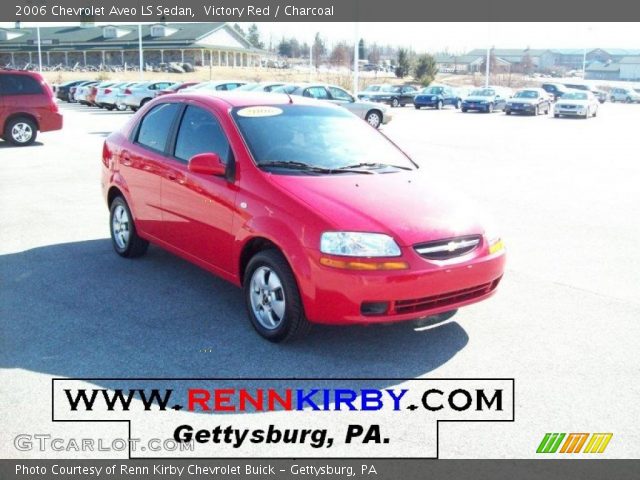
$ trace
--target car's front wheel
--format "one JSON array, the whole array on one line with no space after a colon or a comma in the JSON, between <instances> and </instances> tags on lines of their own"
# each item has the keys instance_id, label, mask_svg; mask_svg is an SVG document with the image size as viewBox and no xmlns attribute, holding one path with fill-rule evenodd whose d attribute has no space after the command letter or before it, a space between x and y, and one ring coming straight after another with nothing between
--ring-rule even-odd
<instances>
[{"instance_id":1,"label":"car's front wheel","mask_svg":"<svg viewBox=\"0 0 640 480\"><path fill-rule=\"evenodd\" d=\"M119 196L112 201L110 208L110 230L113 247L117 254L126 258L133 258L141 256L145 254L148 248L149 243L138 235L131 212L126 202L123 197Z\"/></svg>"},{"instance_id":2,"label":"car's front wheel","mask_svg":"<svg viewBox=\"0 0 640 480\"><path fill-rule=\"evenodd\" d=\"M400 104L399 99L395 98L394 97L391 101L391 106L395 108L398 107L399 107Z\"/></svg>"},{"instance_id":3,"label":"car's front wheel","mask_svg":"<svg viewBox=\"0 0 640 480\"><path fill-rule=\"evenodd\" d=\"M365 118L368 124L375 128L379 128L379 127L382 122L382 117L380 113L380 112L374 110L369 112L368 112Z\"/></svg>"},{"instance_id":4,"label":"car's front wheel","mask_svg":"<svg viewBox=\"0 0 640 480\"><path fill-rule=\"evenodd\" d=\"M28 118L22 117L12 119L5 125L4 138L16 146L27 146L33 144L37 135L37 127L35 123Z\"/></svg>"},{"instance_id":5,"label":"car's front wheel","mask_svg":"<svg viewBox=\"0 0 640 480\"><path fill-rule=\"evenodd\" d=\"M309 331L311 324L305 317L299 291L292 270L284 256L276 249L259 252L249 261L244 274L244 288L245 302L252 325L261 336L274 343L292 340L305 334Z\"/></svg>"}]
</instances>

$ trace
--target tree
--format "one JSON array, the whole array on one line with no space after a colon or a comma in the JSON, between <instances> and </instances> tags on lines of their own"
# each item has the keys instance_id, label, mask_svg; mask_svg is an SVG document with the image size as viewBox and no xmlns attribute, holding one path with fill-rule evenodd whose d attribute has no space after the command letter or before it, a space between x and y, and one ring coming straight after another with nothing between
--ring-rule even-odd
<instances>
[{"instance_id":1,"label":"tree","mask_svg":"<svg viewBox=\"0 0 640 480\"><path fill-rule=\"evenodd\" d=\"M320 64L320 58L325 55L326 51L326 46L319 33L316 33L313 46L312 45L313 53L313 62L317 70Z\"/></svg>"},{"instance_id":2,"label":"tree","mask_svg":"<svg viewBox=\"0 0 640 480\"><path fill-rule=\"evenodd\" d=\"M351 49L347 43L343 41L341 41L334 46L330 54L330 63L335 66L348 66L350 62L351 56Z\"/></svg>"},{"instance_id":3,"label":"tree","mask_svg":"<svg viewBox=\"0 0 640 480\"><path fill-rule=\"evenodd\" d=\"M398 49L397 62L397 66L395 70L395 75L399 78L403 78L409 74L410 69L410 65L408 52L405 48Z\"/></svg>"},{"instance_id":4,"label":"tree","mask_svg":"<svg viewBox=\"0 0 640 480\"><path fill-rule=\"evenodd\" d=\"M493 47L490 51L489 58L489 73L494 73L498 71L497 59L494 53ZM481 73L487 72L486 71L486 54L481 65Z\"/></svg>"},{"instance_id":5,"label":"tree","mask_svg":"<svg viewBox=\"0 0 640 480\"><path fill-rule=\"evenodd\" d=\"M358 58L364 60L366 57L366 50L364 40L361 38L358 43Z\"/></svg>"},{"instance_id":6,"label":"tree","mask_svg":"<svg viewBox=\"0 0 640 480\"><path fill-rule=\"evenodd\" d=\"M413 70L413 75L416 80L424 86L427 86L434 80L438 70L437 64L435 59L432 55L426 54L422 54L417 57Z\"/></svg>"},{"instance_id":7,"label":"tree","mask_svg":"<svg viewBox=\"0 0 640 480\"><path fill-rule=\"evenodd\" d=\"M373 43L369 48L368 56L367 58L369 62L369 63L376 64L376 65L380 63L381 54L380 49L377 44Z\"/></svg>"},{"instance_id":8,"label":"tree","mask_svg":"<svg viewBox=\"0 0 640 480\"><path fill-rule=\"evenodd\" d=\"M237 23L236 23L233 25L233 29L237 32L244 37L246 37L246 34L241 26Z\"/></svg>"},{"instance_id":9,"label":"tree","mask_svg":"<svg viewBox=\"0 0 640 480\"><path fill-rule=\"evenodd\" d=\"M278 43L277 51L279 55L284 57L291 58L292 56L291 42L283 37L279 44Z\"/></svg>"},{"instance_id":10,"label":"tree","mask_svg":"<svg viewBox=\"0 0 640 480\"><path fill-rule=\"evenodd\" d=\"M264 44L261 40L257 24L253 22L248 29L247 39L253 47L260 49L264 49Z\"/></svg>"},{"instance_id":11,"label":"tree","mask_svg":"<svg viewBox=\"0 0 640 480\"><path fill-rule=\"evenodd\" d=\"M534 64L531 57L528 52L522 57L522 60L520 66L523 74L529 75L533 72L534 68Z\"/></svg>"}]
</instances>

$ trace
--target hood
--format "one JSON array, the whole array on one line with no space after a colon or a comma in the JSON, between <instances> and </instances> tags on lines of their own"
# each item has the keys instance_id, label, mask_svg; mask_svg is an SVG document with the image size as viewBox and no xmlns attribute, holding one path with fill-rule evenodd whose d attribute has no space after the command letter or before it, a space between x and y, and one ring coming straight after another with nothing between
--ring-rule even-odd
<instances>
[{"instance_id":1,"label":"hood","mask_svg":"<svg viewBox=\"0 0 640 480\"><path fill-rule=\"evenodd\" d=\"M467 97L466 96L465 101L475 102L484 101L494 101L496 97L492 96L475 96L471 95Z\"/></svg>"},{"instance_id":2,"label":"hood","mask_svg":"<svg viewBox=\"0 0 640 480\"><path fill-rule=\"evenodd\" d=\"M385 233L391 235L400 246L408 246L423 242L473 234L482 234L484 230L477 221L469 202L451 189L433 185L420 171L403 171L394 173L346 174L319 176L300 176L272 175L269 180L303 203L314 212L324 217L331 229L343 231L356 231Z\"/></svg>"}]
</instances>

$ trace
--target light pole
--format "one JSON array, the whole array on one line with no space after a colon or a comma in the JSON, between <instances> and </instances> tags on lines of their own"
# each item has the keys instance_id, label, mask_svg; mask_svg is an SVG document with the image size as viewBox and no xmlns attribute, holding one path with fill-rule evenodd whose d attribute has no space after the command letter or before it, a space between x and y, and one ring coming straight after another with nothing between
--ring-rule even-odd
<instances>
[{"instance_id":1,"label":"light pole","mask_svg":"<svg viewBox=\"0 0 640 480\"><path fill-rule=\"evenodd\" d=\"M359 32L359 26L358 22L354 22L354 62L353 69L354 67L353 88L353 92L356 97L359 89L359 38L358 40Z\"/></svg>"},{"instance_id":2,"label":"light pole","mask_svg":"<svg viewBox=\"0 0 640 480\"><path fill-rule=\"evenodd\" d=\"M38 52L39 68L39 72L42 73L42 58L41 43L40 28L38 25L37 30L37 42Z\"/></svg>"},{"instance_id":3,"label":"light pole","mask_svg":"<svg viewBox=\"0 0 640 480\"><path fill-rule=\"evenodd\" d=\"M142 31L141 24L138 24L138 32L139 60L140 78L142 81L144 76L143 69L143 58L142 37Z\"/></svg>"}]
</instances>

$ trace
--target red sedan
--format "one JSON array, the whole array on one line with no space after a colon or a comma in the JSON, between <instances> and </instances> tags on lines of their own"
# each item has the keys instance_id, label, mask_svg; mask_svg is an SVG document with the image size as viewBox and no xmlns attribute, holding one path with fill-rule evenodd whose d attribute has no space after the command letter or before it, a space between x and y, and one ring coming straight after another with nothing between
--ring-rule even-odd
<instances>
[{"instance_id":1,"label":"red sedan","mask_svg":"<svg viewBox=\"0 0 640 480\"><path fill-rule=\"evenodd\" d=\"M345 109L310 99L277 94L220 92L215 96L181 93L157 98L141 109L123 129L110 135L103 146L102 188L110 211L110 229L114 250L124 258L144 255L150 241L243 288L249 317L257 332L271 341L289 340L305 332L311 323L344 324L382 323L416 319L448 311L492 296L503 274L505 259L502 239L481 227L458 197L429 183L419 166L388 139Z\"/></svg>"},{"instance_id":2,"label":"red sedan","mask_svg":"<svg viewBox=\"0 0 640 480\"><path fill-rule=\"evenodd\" d=\"M196 85L201 82L179 82L172 85L165 89L161 90L157 92L157 96L159 96L176 93L186 88Z\"/></svg>"}]
</instances>

